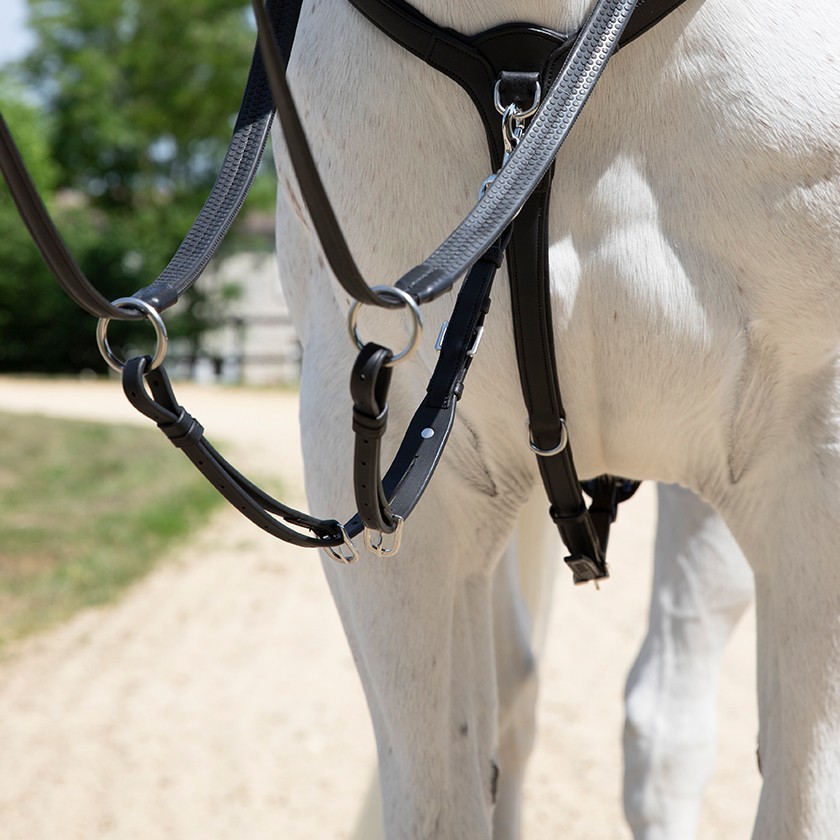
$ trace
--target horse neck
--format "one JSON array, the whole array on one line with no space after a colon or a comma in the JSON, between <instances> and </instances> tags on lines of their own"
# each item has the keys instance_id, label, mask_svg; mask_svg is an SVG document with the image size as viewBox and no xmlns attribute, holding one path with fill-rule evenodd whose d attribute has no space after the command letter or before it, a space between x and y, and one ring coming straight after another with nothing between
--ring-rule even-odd
<instances>
[{"instance_id":1,"label":"horse neck","mask_svg":"<svg viewBox=\"0 0 840 840\"><path fill-rule=\"evenodd\" d=\"M412 0L412 5L440 25L451 27L465 33L479 32L498 25L512 21L538 23L560 31L566 31L579 27L593 4L592 0Z\"/></svg>"}]
</instances>

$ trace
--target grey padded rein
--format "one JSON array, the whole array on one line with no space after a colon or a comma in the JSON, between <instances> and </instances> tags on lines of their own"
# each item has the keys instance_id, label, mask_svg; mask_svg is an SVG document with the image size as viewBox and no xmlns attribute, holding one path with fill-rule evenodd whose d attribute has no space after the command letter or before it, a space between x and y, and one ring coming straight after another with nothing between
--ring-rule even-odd
<instances>
[{"instance_id":1,"label":"grey padded rein","mask_svg":"<svg viewBox=\"0 0 840 840\"><path fill-rule=\"evenodd\" d=\"M425 262L406 273L396 285L420 302L431 301L449 289L479 256L486 251L510 223L547 172L607 64L636 5L636 0L600 0L581 32L555 82L551 87L518 146L473 210Z\"/></svg>"}]
</instances>

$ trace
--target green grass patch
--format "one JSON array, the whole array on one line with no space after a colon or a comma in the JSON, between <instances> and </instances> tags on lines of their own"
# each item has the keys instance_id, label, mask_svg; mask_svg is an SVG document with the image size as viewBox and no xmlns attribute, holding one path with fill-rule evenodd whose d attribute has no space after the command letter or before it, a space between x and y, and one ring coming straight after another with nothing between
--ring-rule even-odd
<instances>
[{"instance_id":1,"label":"green grass patch","mask_svg":"<svg viewBox=\"0 0 840 840\"><path fill-rule=\"evenodd\" d=\"M107 603L150 570L172 541L185 535L205 519L220 497L181 455L155 430L0 413L0 645L56 624L83 607Z\"/></svg>"}]
</instances>

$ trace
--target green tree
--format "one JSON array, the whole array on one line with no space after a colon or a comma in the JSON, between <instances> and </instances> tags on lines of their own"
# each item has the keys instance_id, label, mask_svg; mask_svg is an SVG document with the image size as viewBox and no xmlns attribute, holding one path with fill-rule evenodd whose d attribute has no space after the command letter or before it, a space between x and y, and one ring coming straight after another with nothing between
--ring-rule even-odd
<instances>
[{"instance_id":1,"label":"green tree","mask_svg":"<svg viewBox=\"0 0 840 840\"><path fill-rule=\"evenodd\" d=\"M188 4L159 0L28 0L35 45L18 69L25 84L34 93L38 107L26 106L19 97L0 96L0 104L29 165L35 169L64 236L85 273L106 297L123 296L152 281L170 259L207 195L228 140L244 85L254 41L245 5L222 0L196 0ZM34 264L31 248L22 245L21 226L10 214L10 198L4 192L0 200L0 259L15 251L11 262L0 262L0 370L70 370L86 367L105 370L92 339L93 319L75 309ZM215 310L214 300L199 291L181 316L170 320L173 330L197 340ZM138 335L128 331L123 340L133 343ZM264 206L266 189L259 191Z\"/></svg>"}]
</instances>

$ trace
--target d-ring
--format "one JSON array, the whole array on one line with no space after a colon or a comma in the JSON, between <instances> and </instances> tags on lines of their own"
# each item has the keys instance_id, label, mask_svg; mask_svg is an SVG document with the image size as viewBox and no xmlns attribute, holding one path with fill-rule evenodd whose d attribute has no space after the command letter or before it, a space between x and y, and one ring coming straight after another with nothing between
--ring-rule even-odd
<instances>
[{"instance_id":1,"label":"d-ring","mask_svg":"<svg viewBox=\"0 0 840 840\"><path fill-rule=\"evenodd\" d=\"M118 298L112 302L113 306L127 309L131 308L139 310L145 314L151 322L154 328L156 336L156 347L149 370L153 370L160 366L165 358L168 346L168 337L165 324L159 312L144 300L134 297ZM107 339L107 331L111 318L100 318L97 326L96 337L98 347L103 358L110 367L118 373L122 373L124 362L115 355L110 346Z\"/></svg>"},{"instance_id":2,"label":"d-ring","mask_svg":"<svg viewBox=\"0 0 840 840\"><path fill-rule=\"evenodd\" d=\"M413 326L411 338L405 348L400 352L394 355L387 364L391 366L407 358L417 349L422 334L423 324L419 306L412 296L403 290L393 286L378 285L372 287L372 291L377 292L385 297L391 296L399 300L403 304L407 305L413 316ZM352 340L360 350L364 348L365 343L358 334L358 320L360 309L362 305L361 301L355 301L351 307L348 316L348 329Z\"/></svg>"},{"instance_id":3,"label":"d-ring","mask_svg":"<svg viewBox=\"0 0 840 840\"><path fill-rule=\"evenodd\" d=\"M539 108L541 101L541 95L542 91L540 82L536 80L535 85L534 98L531 106L524 110L520 110L519 107L514 105L515 109L514 115L515 119L521 121L534 115ZM506 111L506 107L501 100L501 79L497 79L494 89L494 106L499 114L504 115Z\"/></svg>"},{"instance_id":4,"label":"d-ring","mask_svg":"<svg viewBox=\"0 0 840 840\"><path fill-rule=\"evenodd\" d=\"M559 454L565 449L568 444L568 432L564 418L560 418L560 440L557 446L549 450L542 450L535 444L529 428L529 444L532 451L537 455L541 457L550 457Z\"/></svg>"}]
</instances>

